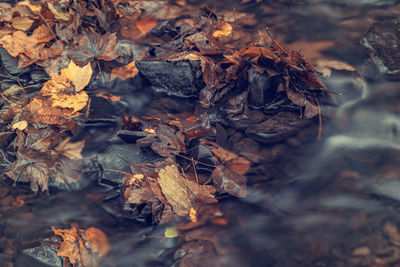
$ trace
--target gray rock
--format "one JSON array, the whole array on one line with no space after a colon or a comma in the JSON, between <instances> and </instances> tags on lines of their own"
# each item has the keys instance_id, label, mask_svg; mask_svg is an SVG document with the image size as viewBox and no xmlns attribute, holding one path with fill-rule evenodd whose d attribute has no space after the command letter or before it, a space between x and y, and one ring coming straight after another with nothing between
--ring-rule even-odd
<instances>
[{"instance_id":1,"label":"gray rock","mask_svg":"<svg viewBox=\"0 0 400 267\"><path fill-rule=\"evenodd\" d=\"M365 37L361 40L361 44L369 50L373 60L377 67L380 72L386 74L389 78L393 79L398 80L400 79L400 21L396 19L390 20L376 23L372 25Z\"/></svg>"},{"instance_id":2,"label":"gray rock","mask_svg":"<svg viewBox=\"0 0 400 267\"><path fill-rule=\"evenodd\" d=\"M275 96L275 91L273 87L271 78L269 77L267 73L260 73L256 71L251 67L248 72L249 88L249 92L248 101L251 107L256 108L261 108Z\"/></svg>"},{"instance_id":3,"label":"gray rock","mask_svg":"<svg viewBox=\"0 0 400 267\"><path fill-rule=\"evenodd\" d=\"M35 247L22 250L20 254L16 258L15 267L23 267L27 266L32 267L62 267L63 263L62 258L56 255L57 251L56 249L51 247L47 245L42 244Z\"/></svg>"},{"instance_id":4,"label":"gray rock","mask_svg":"<svg viewBox=\"0 0 400 267\"><path fill-rule=\"evenodd\" d=\"M136 64L139 71L150 83L154 91L182 97L188 97L198 95L199 91L205 86L202 76L200 61L189 61L191 60L174 61L145 60L143 61L137 61Z\"/></svg>"},{"instance_id":5,"label":"gray rock","mask_svg":"<svg viewBox=\"0 0 400 267\"><path fill-rule=\"evenodd\" d=\"M164 159L150 150L143 150L138 147L134 144L124 144L122 145L112 145L108 147L105 151L97 155L97 163L101 166L102 170L108 169L125 172L129 172L130 168L129 163L139 163L146 162L153 163ZM123 174L111 171L103 171L99 181L106 184L115 185L121 184L122 179L124 175Z\"/></svg>"},{"instance_id":6,"label":"gray rock","mask_svg":"<svg viewBox=\"0 0 400 267\"><path fill-rule=\"evenodd\" d=\"M30 69L26 68L20 69L18 67L18 58L12 57L4 48L0 47L0 52L1 62L4 67L10 74L15 75L21 74L26 72Z\"/></svg>"}]
</instances>

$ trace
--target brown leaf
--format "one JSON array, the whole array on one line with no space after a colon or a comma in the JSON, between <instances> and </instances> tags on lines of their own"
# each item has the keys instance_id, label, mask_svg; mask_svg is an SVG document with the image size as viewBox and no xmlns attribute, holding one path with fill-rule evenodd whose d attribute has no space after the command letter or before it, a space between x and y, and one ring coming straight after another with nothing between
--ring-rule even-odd
<instances>
[{"instance_id":1,"label":"brown leaf","mask_svg":"<svg viewBox=\"0 0 400 267\"><path fill-rule=\"evenodd\" d=\"M172 164L163 168L158 171L158 179L162 192L172 207L174 212L180 216L188 216L192 207L192 198L200 199L204 202L213 203L217 202L213 195L215 188L211 186L205 185L199 185L193 182L186 179L180 174L176 165Z\"/></svg>"},{"instance_id":2,"label":"brown leaf","mask_svg":"<svg viewBox=\"0 0 400 267\"><path fill-rule=\"evenodd\" d=\"M212 35L216 38L223 37L230 35L232 32L232 26L230 23L223 21L219 21L217 25L217 30L214 31Z\"/></svg>"},{"instance_id":3,"label":"brown leaf","mask_svg":"<svg viewBox=\"0 0 400 267\"><path fill-rule=\"evenodd\" d=\"M70 159L82 159L82 157L81 153L85 144L85 142L84 140L77 142L74 143L70 142L71 138L70 137L66 138L54 149Z\"/></svg>"},{"instance_id":4,"label":"brown leaf","mask_svg":"<svg viewBox=\"0 0 400 267\"><path fill-rule=\"evenodd\" d=\"M173 126L168 126L163 124L159 124L156 130L156 139L152 142L151 148L162 157L167 157L171 155L175 155L177 153L184 152L186 151L186 147L184 135L180 131L176 131Z\"/></svg>"},{"instance_id":5,"label":"brown leaf","mask_svg":"<svg viewBox=\"0 0 400 267\"><path fill-rule=\"evenodd\" d=\"M214 169L212 174L213 180L218 192L224 192L242 198L246 196L247 192L246 186L247 182L247 178L244 176L227 168L223 166L219 166Z\"/></svg>"},{"instance_id":6,"label":"brown leaf","mask_svg":"<svg viewBox=\"0 0 400 267\"><path fill-rule=\"evenodd\" d=\"M78 264L84 266L98 266L97 259L105 256L109 252L110 248L107 236L99 229L92 227L86 230L79 229L77 225L71 225L71 229L57 229L53 227L51 228L55 235L61 236L62 240L60 247L57 253L57 256L62 256L66 258L72 265Z\"/></svg>"},{"instance_id":7,"label":"brown leaf","mask_svg":"<svg viewBox=\"0 0 400 267\"><path fill-rule=\"evenodd\" d=\"M28 17L22 16L18 16L20 17L16 17L12 18L11 23L13 28L19 30L25 31L29 30L32 25L34 21L34 20Z\"/></svg>"},{"instance_id":8,"label":"brown leaf","mask_svg":"<svg viewBox=\"0 0 400 267\"><path fill-rule=\"evenodd\" d=\"M37 98L35 98L26 106L29 112L30 112L35 115L34 116L35 120L39 122L51 125L62 125L68 123L70 120L62 111L61 109L57 108L51 106L51 104Z\"/></svg>"},{"instance_id":9,"label":"brown leaf","mask_svg":"<svg viewBox=\"0 0 400 267\"><path fill-rule=\"evenodd\" d=\"M79 41L79 45L74 49L69 50L68 53L69 57L80 66L84 66L91 61L96 58L100 60L110 61L116 59L119 55L115 48L116 44L116 37L115 33L107 33L102 35L95 33L85 33L80 37Z\"/></svg>"},{"instance_id":10,"label":"brown leaf","mask_svg":"<svg viewBox=\"0 0 400 267\"><path fill-rule=\"evenodd\" d=\"M154 28L158 26L157 20L151 17L146 17L148 18L144 18L136 22L136 26L139 30L141 33L146 34L152 30Z\"/></svg>"}]
</instances>

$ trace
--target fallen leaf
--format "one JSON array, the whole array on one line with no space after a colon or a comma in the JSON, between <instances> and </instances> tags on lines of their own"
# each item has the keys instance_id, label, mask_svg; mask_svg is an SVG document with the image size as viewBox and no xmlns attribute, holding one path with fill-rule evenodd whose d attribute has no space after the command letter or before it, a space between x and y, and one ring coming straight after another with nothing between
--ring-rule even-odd
<instances>
[{"instance_id":1,"label":"fallen leaf","mask_svg":"<svg viewBox=\"0 0 400 267\"><path fill-rule=\"evenodd\" d=\"M82 157L81 153L83 149L85 144L84 140L77 142L74 143L70 142L71 138L70 137L63 139L63 141L54 149L70 159L82 159Z\"/></svg>"},{"instance_id":2,"label":"fallen leaf","mask_svg":"<svg viewBox=\"0 0 400 267\"><path fill-rule=\"evenodd\" d=\"M108 243L108 239L106 235L99 229L92 227L86 230L79 229L77 225L73 224L70 229L57 229L53 227L51 228L55 235L61 236L62 240L60 247L57 253L57 256L61 256L66 258L68 262L74 265L78 264L84 266L98 266L97 259L103 257L110 251L110 247Z\"/></svg>"},{"instance_id":3,"label":"fallen leaf","mask_svg":"<svg viewBox=\"0 0 400 267\"><path fill-rule=\"evenodd\" d=\"M151 17L146 17L148 18L144 18L136 22L136 26L139 30L141 33L146 34L152 30L154 28L158 26L157 20Z\"/></svg>"},{"instance_id":4,"label":"fallen leaf","mask_svg":"<svg viewBox=\"0 0 400 267\"><path fill-rule=\"evenodd\" d=\"M32 25L34 21L34 20L28 17L22 16L18 16L20 17L14 17L11 21L12 27L15 29L25 31L29 30Z\"/></svg>"},{"instance_id":5,"label":"fallen leaf","mask_svg":"<svg viewBox=\"0 0 400 267\"><path fill-rule=\"evenodd\" d=\"M116 59L119 55L115 48L116 44L116 33L106 33L103 35L96 33L85 33L79 38L79 42L77 47L68 51L68 56L74 60L79 66L83 66L87 64L96 58L100 60L110 61Z\"/></svg>"},{"instance_id":6,"label":"fallen leaf","mask_svg":"<svg viewBox=\"0 0 400 267\"><path fill-rule=\"evenodd\" d=\"M117 78L119 78L123 81L127 80L126 79L135 77L138 73L139 72L136 66L135 61L133 61L126 65L126 66L115 68L111 71L110 80L111 81L112 81Z\"/></svg>"},{"instance_id":7,"label":"fallen leaf","mask_svg":"<svg viewBox=\"0 0 400 267\"><path fill-rule=\"evenodd\" d=\"M16 123L15 123L12 125L12 129L15 130L17 129L22 130L26 129L28 125L27 121L23 120L21 121L20 121Z\"/></svg>"},{"instance_id":8,"label":"fallen leaf","mask_svg":"<svg viewBox=\"0 0 400 267\"><path fill-rule=\"evenodd\" d=\"M158 181L164 195L173 209L176 214L180 216L188 216L192 207L192 199L198 199L204 202L211 203L217 202L213 194L215 192L215 188L211 186L207 185L199 185L196 183L186 179L180 174L178 169L176 165L172 164L163 168L158 171Z\"/></svg>"},{"instance_id":9,"label":"fallen leaf","mask_svg":"<svg viewBox=\"0 0 400 267\"><path fill-rule=\"evenodd\" d=\"M165 228L164 235L167 238L173 238L178 237L178 230L176 226L169 226Z\"/></svg>"},{"instance_id":10,"label":"fallen leaf","mask_svg":"<svg viewBox=\"0 0 400 267\"><path fill-rule=\"evenodd\" d=\"M213 33L213 37L218 38L227 36L231 34L232 32L232 27L230 23L224 21L220 21L217 25L217 31L216 29Z\"/></svg>"},{"instance_id":11,"label":"fallen leaf","mask_svg":"<svg viewBox=\"0 0 400 267\"><path fill-rule=\"evenodd\" d=\"M212 177L218 191L219 192L228 193L232 195L237 197L244 198L247 194L247 178L244 176L227 168L223 166L217 166L212 173Z\"/></svg>"},{"instance_id":12,"label":"fallen leaf","mask_svg":"<svg viewBox=\"0 0 400 267\"><path fill-rule=\"evenodd\" d=\"M96 94L96 97L101 97L108 100L113 101L120 101L121 99L121 97L119 96L115 96L107 92L101 91Z\"/></svg>"}]
</instances>

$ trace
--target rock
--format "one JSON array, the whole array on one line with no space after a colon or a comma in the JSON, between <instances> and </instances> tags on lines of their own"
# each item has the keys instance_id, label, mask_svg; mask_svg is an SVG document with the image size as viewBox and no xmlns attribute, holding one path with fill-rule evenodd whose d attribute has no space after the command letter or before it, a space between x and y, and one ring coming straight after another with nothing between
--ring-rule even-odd
<instances>
[{"instance_id":1,"label":"rock","mask_svg":"<svg viewBox=\"0 0 400 267\"><path fill-rule=\"evenodd\" d=\"M12 57L4 48L0 47L0 54L1 62L4 67L8 72L8 73L12 75L16 75L24 73L28 71L30 69L26 68L20 69L18 67L18 58Z\"/></svg>"},{"instance_id":2,"label":"rock","mask_svg":"<svg viewBox=\"0 0 400 267\"><path fill-rule=\"evenodd\" d=\"M124 144L122 145L112 145L108 147L105 151L97 155L97 163L101 166L102 170L107 169L118 171L126 172L130 171L129 163L137 163L146 162L153 163L164 159L150 150L143 150L138 147L134 144ZM111 171L103 171L99 181L106 184L115 185L121 184L122 179L124 174L119 173Z\"/></svg>"},{"instance_id":3,"label":"rock","mask_svg":"<svg viewBox=\"0 0 400 267\"><path fill-rule=\"evenodd\" d=\"M273 88L273 84L272 80L267 73L259 73L251 67L248 72L248 77L249 85L248 83L249 92L248 101L251 107L258 109L263 108L266 103L272 100L275 94L275 88Z\"/></svg>"},{"instance_id":4,"label":"rock","mask_svg":"<svg viewBox=\"0 0 400 267\"><path fill-rule=\"evenodd\" d=\"M135 143L138 139L146 137L148 134L142 131L137 131L123 130L119 130L117 133L118 137L120 138L127 143Z\"/></svg>"},{"instance_id":5,"label":"rock","mask_svg":"<svg viewBox=\"0 0 400 267\"><path fill-rule=\"evenodd\" d=\"M63 263L62 258L56 255L57 249L51 247L47 245L41 244L35 247L22 250L18 256L17 254L15 265L17 267L23 267L27 266L32 267L62 267Z\"/></svg>"},{"instance_id":6,"label":"rock","mask_svg":"<svg viewBox=\"0 0 400 267\"><path fill-rule=\"evenodd\" d=\"M30 77L33 81L37 83L40 82L44 82L50 79L49 75L44 71L42 70L32 70L30 73Z\"/></svg>"},{"instance_id":7,"label":"rock","mask_svg":"<svg viewBox=\"0 0 400 267\"><path fill-rule=\"evenodd\" d=\"M400 21L396 19L390 20L376 23L372 25L365 37L361 40L361 44L369 50L373 60L380 72L386 74L389 78L399 80L400 78Z\"/></svg>"},{"instance_id":8,"label":"rock","mask_svg":"<svg viewBox=\"0 0 400 267\"><path fill-rule=\"evenodd\" d=\"M274 143L281 141L299 132L302 128L311 123L311 120L307 120L299 118L299 115L294 113L288 112L279 112L261 123L255 124L248 128L245 132L247 136L253 139L258 142L267 144Z\"/></svg>"},{"instance_id":9,"label":"rock","mask_svg":"<svg viewBox=\"0 0 400 267\"><path fill-rule=\"evenodd\" d=\"M171 61L147 60L137 61L136 65L139 70L140 74L144 76L150 83L154 91L182 97L196 96L205 85L202 76L200 61L195 61L185 60L173 62Z\"/></svg>"}]
</instances>

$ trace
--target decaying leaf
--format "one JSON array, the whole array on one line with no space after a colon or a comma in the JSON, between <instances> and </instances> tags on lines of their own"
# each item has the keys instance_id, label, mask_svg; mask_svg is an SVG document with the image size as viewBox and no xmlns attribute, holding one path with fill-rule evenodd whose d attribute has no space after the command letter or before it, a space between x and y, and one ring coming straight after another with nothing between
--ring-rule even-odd
<instances>
[{"instance_id":1,"label":"decaying leaf","mask_svg":"<svg viewBox=\"0 0 400 267\"><path fill-rule=\"evenodd\" d=\"M158 26L157 20L151 17L146 17L148 18L144 18L136 22L136 26L139 30L141 33L146 34L154 28Z\"/></svg>"},{"instance_id":2,"label":"decaying leaf","mask_svg":"<svg viewBox=\"0 0 400 267\"><path fill-rule=\"evenodd\" d=\"M158 179L162 192L172 207L174 212L180 216L188 216L192 207L192 200L198 199L204 202L211 203L217 202L213 195L215 192L215 188L211 186L205 185L199 185L196 183L186 179L180 174L178 169L176 165L172 164L158 171Z\"/></svg>"},{"instance_id":3,"label":"decaying leaf","mask_svg":"<svg viewBox=\"0 0 400 267\"><path fill-rule=\"evenodd\" d=\"M115 68L111 71L110 80L111 81L112 81L117 78L119 78L124 81L129 78L133 78L134 77L138 74L138 70L136 66L135 61L133 61L131 62L125 66L117 68Z\"/></svg>"},{"instance_id":4,"label":"decaying leaf","mask_svg":"<svg viewBox=\"0 0 400 267\"><path fill-rule=\"evenodd\" d=\"M84 140L77 142L74 143L70 142L71 138L69 137L65 139L54 149L70 159L82 159L82 157L81 153L84 147L85 143L85 141Z\"/></svg>"},{"instance_id":5,"label":"decaying leaf","mask_svg":"<svg viewBox=\"0 0 400 267\"><path fill-rule=\"evenodd\" d=\"M232 27L230 23L224 21L220 21L217 26L218 29L217 30L213 32L213 37L217 38L222 37L229 36L232 32Z\"/></svg>"},{"instance_id":6,"label":"decaying leaf","mask_svg":"<svg viewBox=\"0 0 400 267\"><path fill-rule=\"evenodd\" d=\"M247 179L246 177L223 166L219 166L214 169L212 174L213 180L216 187L219 192L225 192L237 197L244 198L247 194L247 188L246 190Z\"/></svg>"},{"instance_id":7,"label":"decaying leaf","mask_svg":"<svg viewBox=\"0 0 400 267\"><path fill-rule=\"evenodd\" d=\"M77 225L73 224L70 229L57 229L53 227L51 228L55 235L61 236L62 240L60 247L57 253L57 256L61 256L66 258L68 262L74 265L78 264L84 266L98 266L98 259L103 257L110 251L110 247L108 243L108 239L106 235L98 228L92 227L86 230L79 229Z\"/></svg>"}]
</instances>

